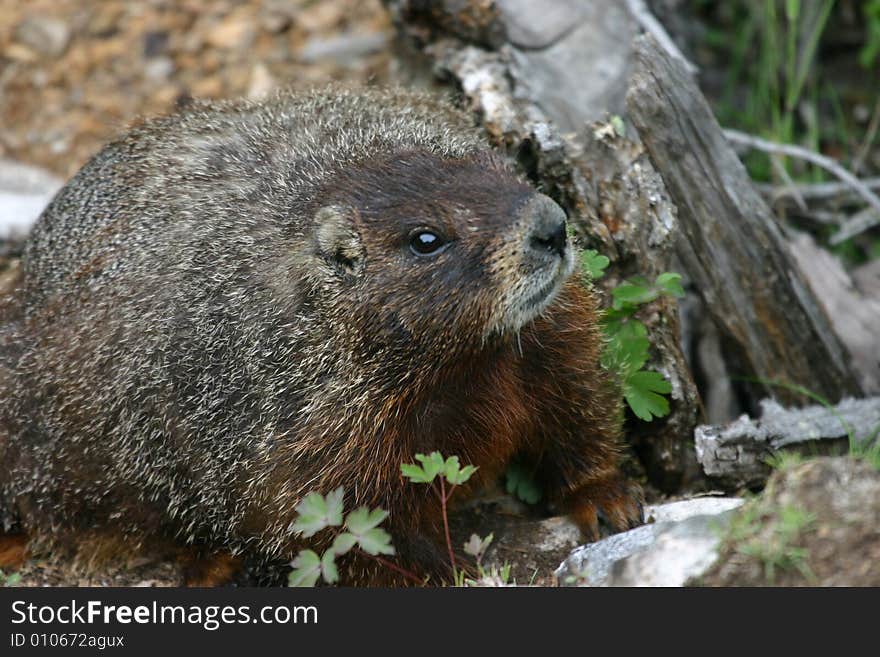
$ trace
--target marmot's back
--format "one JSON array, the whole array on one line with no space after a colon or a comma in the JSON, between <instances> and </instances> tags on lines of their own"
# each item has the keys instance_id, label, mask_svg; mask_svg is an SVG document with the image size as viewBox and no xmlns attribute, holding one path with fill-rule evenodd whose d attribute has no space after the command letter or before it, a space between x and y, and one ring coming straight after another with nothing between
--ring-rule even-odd
<instances>
[{"instance_id":1,"label":"marmot's back","mask_svg":"<svg viewBox=\"0 0 880 657\"><path fill-rule=\"evenodd\" d=\"M213 231L295 230L301 217L295 204L312 202L314 191L340 170L357 162L407 150L430 152L442 157L460 157L480 147L473 128L459 113L425 95L402 91L366 90L356 93L321 91L301 95L282 93L262 102L224 102L199 104L182 114L150 120L100 151L58 194L33 228L24 258L28 303L37 303L80 282L121 270L106 265L125 250L126 276L136 260L145 257L148 270L162 265L166 254L176 258L200 237L210 239ZM176 242L180 248L152 250L151 242Z\"/></svg>"}]
</instances>

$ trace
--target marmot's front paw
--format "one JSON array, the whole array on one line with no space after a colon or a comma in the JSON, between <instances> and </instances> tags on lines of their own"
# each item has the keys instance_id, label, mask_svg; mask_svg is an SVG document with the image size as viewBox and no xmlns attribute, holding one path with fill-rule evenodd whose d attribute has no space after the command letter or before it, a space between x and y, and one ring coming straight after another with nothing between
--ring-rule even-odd
<instances>
[{"instance_id":1,"label":"marmot's front paw","mask_svg":"<svg viewBox=\"0 0 880 657\"><path fill-rule=\"evenodd\" d=\"M638 485L628 481L620 473L609 477L588 482L577 489L568 499L567 507L571 516L580 528L586 539L593 541L600 539L600 519L615 532L624 531L643 524L643 497L641 489Z\"/></svg>"}]
</instances>

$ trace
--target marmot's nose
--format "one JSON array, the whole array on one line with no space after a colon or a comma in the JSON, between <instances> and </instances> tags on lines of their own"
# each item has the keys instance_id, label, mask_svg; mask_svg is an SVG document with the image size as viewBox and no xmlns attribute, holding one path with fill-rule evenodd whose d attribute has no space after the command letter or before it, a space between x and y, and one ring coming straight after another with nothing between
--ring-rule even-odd
<instances>
[{"instance_id":1,"label":"marmot's nose","mask_svg":"<svg viewBox=\"0 0 880 657\"><path fill-rule=\"evenodd\" d=\"M564 258L567 244L566 223L566 216L563 210L549 198L543 195L535 195L535 197L527 203L523 211L531 220L531 230L527 238L526 248L543 255L549 254Z\"/></svg>"}]
</instances>

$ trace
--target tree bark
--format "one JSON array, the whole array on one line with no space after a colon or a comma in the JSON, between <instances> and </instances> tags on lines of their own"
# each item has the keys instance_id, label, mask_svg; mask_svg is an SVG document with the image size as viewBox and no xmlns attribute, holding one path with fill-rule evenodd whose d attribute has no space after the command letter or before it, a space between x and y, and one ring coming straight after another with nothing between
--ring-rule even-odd
<instances>
[{"instance_id":1,"label":"tree bark","mask_svg":"<svg viewBox=\"0 0 880 657\"><path fill-rule=\"evenodd\" d=\"M698 427L695 433L697 455L705 473L728 490L763 486L772 470L766 460L781 449L795 449L810 456L820 453L845 453L851 449L850 440L857 447L866 443L880 431L880 397L859 400L847 399L833 408L816 405L798 409L786 409L770 399L763 402L760 420L743 416L729 425L707 425Z\"/></svg>"},{"instance_id":2,"label":"tree bark","mask_svg":"<svg viewBox=\"0 0 880 657\"><path fill-rule=\"evenodd\" d=\"M792 401L799 396L784 389L767 385L766 381L777 380L802 386L832 401L862 392L848 358L829 321L792 258L778 223L755 189L743 165L727 141L705 99L683 65L662 51L650 37L639 37L634 44L636 64L626 102L631 117L679 212L679 229L676 250L712 318L721 331L732 356L727 361L735 367L734 376L750 379L768 394Z\"/></svg>"}]
</instances>

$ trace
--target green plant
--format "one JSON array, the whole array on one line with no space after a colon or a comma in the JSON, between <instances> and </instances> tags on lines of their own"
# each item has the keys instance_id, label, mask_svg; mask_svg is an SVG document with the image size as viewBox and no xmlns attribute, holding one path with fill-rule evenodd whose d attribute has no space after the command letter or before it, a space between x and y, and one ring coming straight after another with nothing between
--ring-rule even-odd
<instances>
[{"instance_id":1,"label":"green plant","mask_svg":"<svg viewBox=\"0 0 880 657\"><path fill-rule=\"evenodd\" d=\"M731 526L731 537L737 544L736 551L744 555L756 559L762 564L765 578L769 583L773 583L778 570L796 570L811 581L815 577L807 564L808 550L794 544L802 532L809 528L815 521L815 515L802 509L791 506L781 507L774 517L768 517L762 512L760 504L753 502ZM761 530L768 524L772 527L769 533Z\"/></svg>"},{"instance_id":2,"label":"green plant","mask_svg":"<svg viewBox=\"0 0 880 657\"><path fill-rule=\"evenodd\" d=\"M859 54L860 64L866 68L871 67L875 62L880 54L880 0L866 0L862 6L866 28L866 36L865 43Z\"/></svg>"},{"instance_id":3,"label":"green plant","mask_svg":"<svg viewBox=\"0 0 880 657\"><path fill-rule=\"evenodd\" d=\"M542 499L542 491L535 481L530 470L525 467L521 462L514 461L508 467L505 473L505 488L507 493L513 495L520 500L528 504L536 504Z\"/></svg>"},{"instance_id":4,"label":"green plant","mask_svg":"<svg viewBox=\"0 0 880 657\"><path fill-rule=\"evenodd\" d=\"M772 469L787 471L803 463L805 459L799 452L794 451L782 450L769 456L765 461Z\"/></svg>"},{"instance_id":5,"label":"green plant","mask_svg":"<svg viewBox=\"0 0 880 657\"><path fill-rule=\"evenodd\" d=\"M7 574L2 570L0 570L0 586L7 587L12 587L16 586L20 583L21 579L20 573L16 572Z\"/></svg>"},{"instance_id":6,"label":"green plant","mask_svg":"<svg viewBox=\"0 0 880 657\"><path fill-rule=\"evenodd\" d=\"M876 470L880 470L880 425L878 425L864 441L855 442L852 438L850 442L850 454L855 458L862 460L870 465Z\"/></svg>"},{"instance_id":7,"label":"green plant","mask_svg":"<svg viewBox=\"0 0 880 657\"><path fill-rule=\"evenodd\" d=\"M330 547L320 555L309 549L300 551L292 563L293 569L289 576L289 586L314 586L320 578L330 585L339 580L335 558L354 549L364 554L371 556L387 566L420 580L378 555L393 555L395 551L391 543L391 536L378 525L389 515L383 510L360 507L347 514L343 520L344 489L340 486L325 497L316 492L309 493L295 508L298 515L293 527L303 538L308 538L325 529L344 526L347 531L340 531L335 537Z\"/></svg>"},{"instance_id":8,"label":"green plant","mask_svg":"<svg viewBox=\"0 0 880 657\"><path fill-rule=\"evenodd\" d=\"M321 579L330 585L339 581L336 558L353 550L372 559L417 583L424 583L425 579L380 556L396 554L389 535L380 525L388 516L387 512L379 508L358 507L344 516L344 490L341 486L325 496L313 491L305 496L295 508L297 516L292 528L302 537L309 538L324 530L339 528L330 546L320 555L312 549L301 550L291 564L293 569L288 578L289 586L314 586ZM457 568L449 530L447 504L456 487L467 482L477 469L473 465L461 466L458 457L452 456L444 459L440 453L435 451L428 455L416 454L415 458L420 464L401 464L402 475L414 483L430 484L440 498L446 540L454 582L462 581L465 573ZM491 541L491 534L481 549L481 555ZM439 481L439 488L434 485Z\"/></svg>"},{"instance_id":9,"label":"green plant","mask_svg":"<svg viewBox=\"0 0 880 657\"><path fill-rule=\"evenodd\" d=\"M482 582L504 585L508 584L510 579L511 565L507 563L500 567L494 565L487 569L482 562L486 552L495 537L490 533L487 537L483 538L473 533L470 538L463 546L464 552L474 558L477 570L477 578L469 578L464 571L459 571L456 581L457 586L478 585Z\"/></svg>"},{"instance_id":10,"label":"green plant","mask_svg":"<svg viewBox=\"0 0 880 657\"><path fill-rule=\"evenodd\" d=\"M603 313L602 326L607 341L602 356L602 365L619 374L625 401L635 415L646 422L669 414L669 404L666 397L672 390L671 385L660 372L644 369L649 357L650 342L645 325L634 316L640 307L663 296L680 297L684 295L680 274L668 272L660 274L652 283L643 277L633 277L612 289L612 306ZM600 279L609 263L609 259L593 250L586 250L581 253L581 264L584 277L589 281Z\"/></svg>"},{"instance_id":11,"label":"green plant","mask_svg":"<svg viewBox=\"0 0 880 657\"><path fill-rule=\"evenodd\" d=\"M716 109L721 122L754 133L759 133L773 141L784 143L801 143L818 152L823 137L848 133L842 115L834 121L820 121L820 104L837 93L833 81L826 81L816 56L835 4L835 0L821 0L809 3L798 0L757 0L753 2L730 3L715 14L727 24L710 29L708 43L722 53L729 61L724 91ZM760 181L791 174L785 158L751 151L744 160L752 176ZM812 167L804 170L814 182L823 179L824 172Z\"/></svg>"},{"instance_id":12,"label":"green plant","mask_svg":"<svg viewBox=\"0 0 880 657\"><path fill-rule=\"evenodd\" d=\"M469 465L462 467L457 456L451 456L445 459L439 452L435 451L428 455L416 454L415 459L421 464L401 464L401 473L413 483L429 484L437 495L441 504L441 510L444 527L445 538L454 581L458 581L460 577L450 536L448 517L448 503L456 487L468 481L477 470L477 466ZM446 488L447 481L450 486L448 492Z\"/></svg>"}]
</instances>

